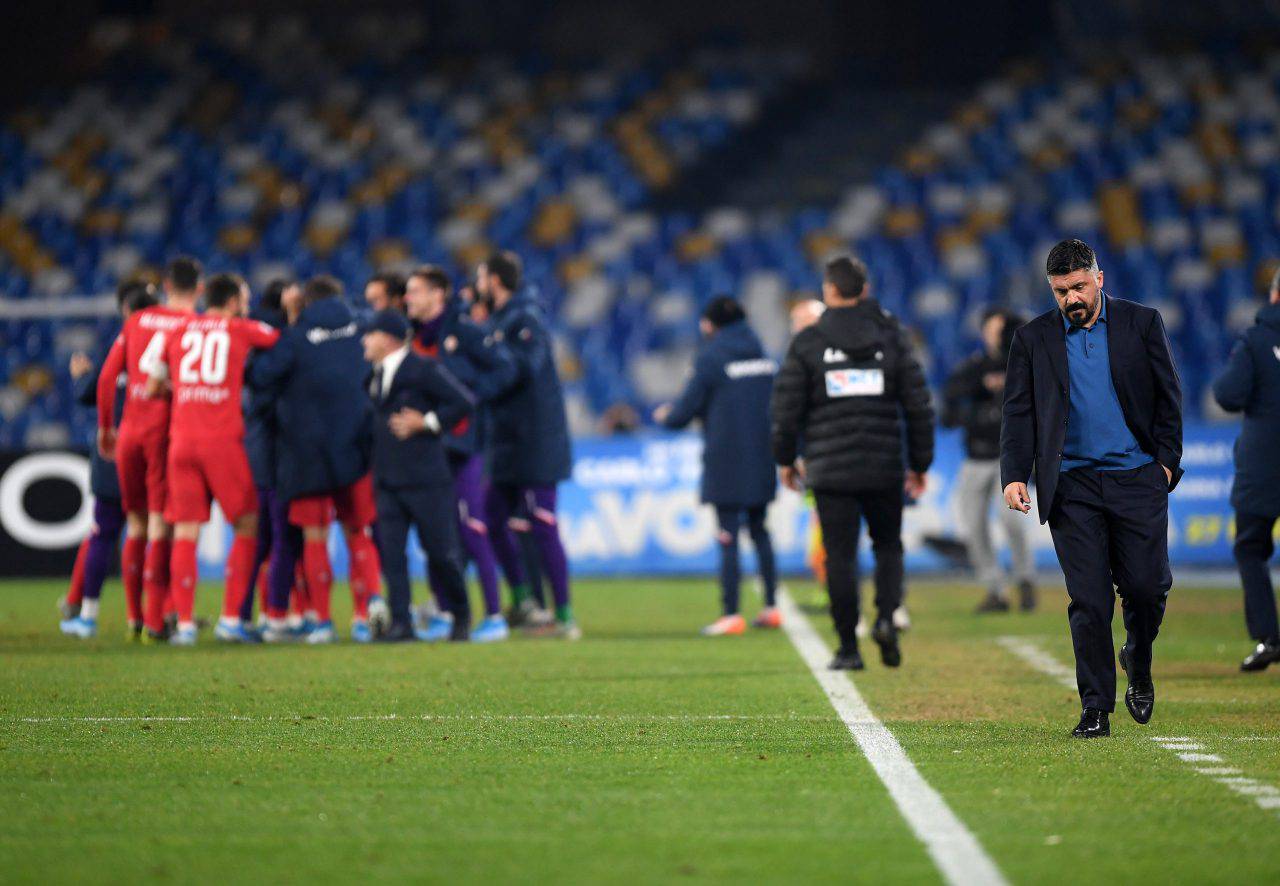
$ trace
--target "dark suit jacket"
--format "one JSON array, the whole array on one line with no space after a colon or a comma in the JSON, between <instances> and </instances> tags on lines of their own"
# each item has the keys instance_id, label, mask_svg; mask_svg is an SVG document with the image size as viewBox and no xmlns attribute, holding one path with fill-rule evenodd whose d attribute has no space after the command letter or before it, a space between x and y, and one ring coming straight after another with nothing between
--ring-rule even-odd
<instances>
[{"instance_id":1,"label":"dark suit jacket","mask_svg":"<svg viewBox=\"0 0 1280 886\"><path fill-rule=\"evenodd\" d=\"M1007 370L1000 444L1001 489L1014 482L1027 482L1034 468L1040 521L1047 522L1057 486L1069 412L1069 379L1064 325L1057 307L1021 327L1014 335ZM1172 472L1171 492L1182 475L1182 412L1180 383L1161 318L1154 308L1104 295L1107 300L1107 338L1112 379L1126 423L1142 450Z\"/></svg>"},{"instance_id":2,"label":"dark suit jacket","mask_svg":"<svg viewBox=\"0 0 1280 886\"><path fill-rule=\"evenodd\" d=\"M402 441L395 437L387 424L391 415L407 407L423 413L435 412L443 429L451 428L471 412L474 404L471 394L439 363L410 352L398 367L386 396L380 399L374 397L373 473L375 484L386 489L453 483L444 445L439 434L423 431Z\"/></svg>"}]
</instances>

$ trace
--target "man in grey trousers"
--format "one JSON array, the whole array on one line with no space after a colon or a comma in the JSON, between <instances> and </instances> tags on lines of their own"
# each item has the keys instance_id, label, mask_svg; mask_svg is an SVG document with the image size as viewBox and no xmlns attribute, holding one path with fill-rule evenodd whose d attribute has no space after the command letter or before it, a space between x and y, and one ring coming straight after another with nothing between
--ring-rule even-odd
<instances>
[{"instance_id":1,"label":"man in grey trousers","mask_svg":"<svg viewBox=\"0 0 1280 886\"><path fill-rule=\"evenodd\" d=\"M962 363L949 378L944 389L943 426L964 428L965 459L961 469L956 499L956 514L969 559L987 593L976 609L977 613L1006 612L1010 609L1004 574L993 546L991 507L994 501L1002 498L999 480L999 444L1003 395L1009 344L1022 319L1004 308L992 307L984 313L981 325L983 350ZM1013 575L1018 587L1020 608L1026 612L1035 608L1034 562L1025 524L1014 511L1001 507L998 514L1011 548Z\"/></svg>"}]
</instances>

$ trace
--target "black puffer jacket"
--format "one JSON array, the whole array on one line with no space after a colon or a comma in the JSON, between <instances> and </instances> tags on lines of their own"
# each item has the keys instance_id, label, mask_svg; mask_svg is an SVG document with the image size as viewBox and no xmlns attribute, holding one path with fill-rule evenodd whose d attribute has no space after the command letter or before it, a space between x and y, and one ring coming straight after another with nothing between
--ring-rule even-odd
<instances>
[{"instance_id":1,"label":"black puffer jacket","mask_svg":"<svg viewBox=\"0 0 1280 886\"><path fill-rule=\"evenodd\" d=\"M965 432L965 448L968 459L991 460L998 459L1003 403L1003 388L993 392L985 386L984 379L988 374L998 374L1002 379L1006 371L1007 359L993 356L985 352L972 356L961 364L947 380L943 393L943 410L942 423L944 427L963 427Z\"/></svg>"},{"instance_id":2,"label":"black puffer jacket","mask_svg":"<svg viewBox=\"0 0 1280 886\"><path fill-rule=\"evenodd\" d=\"M795 336L775 384L771 402L773 455L779 465L792 465L803 448L809 488L831 491L858 491L901 486L904 475L903 420L906 424L906 463L913 471L926 472L934 458L933 410L922 370L898 321L869 297L853 307L828 309L817 323Z\"/></svg>"}]
</instances>

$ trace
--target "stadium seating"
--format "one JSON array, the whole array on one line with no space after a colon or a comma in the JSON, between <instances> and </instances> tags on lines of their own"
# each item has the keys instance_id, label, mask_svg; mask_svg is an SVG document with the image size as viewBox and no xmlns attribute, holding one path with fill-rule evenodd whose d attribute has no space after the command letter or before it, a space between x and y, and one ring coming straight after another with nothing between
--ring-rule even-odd
<instances>
[{"instance_id":1,"label":"stadium seating","mask_svg":"<svg viewBox=\"0 0 1280 886\"><path fill-rule=\"evenodd\" d=\"M788 300L817 289L817 263L833 250L853 248L870 264L878 297L920 332L932 383L975 346L976 314L995 301L1038 312L1048 301L1039 266L1050 243L1073 234L1098 246L1111 293L1160 304L1180 361L1190 412L1210 415L1204 390L1237 328L1251 321L1255 292L1280 254L1280 135L1276 131L1280 58L1146 57L1083 77L1024 66L986 85L870 181L854 183L834 205L756 215L730 207L701 214L656 210L655 198L694 164L741 135L804 72L804 57L780 51L711 49L689 56L563 69L536 61L423 61L417 25L371 18L335 39L299 19L259 23L230 18L201 40L160 27L100 26L86 49L95 73L74 90L36 103L0 124L0 447L55 446L86 439L91 417L71 404L65 365L71 351L96 350L115 328L102 295L133 274L156 274L168 256L183 252L199 256L211 270L238 270L259 287L278 274L335 273L356 297L372 272L431 260L462 274L496 245L518 250L555 319L575 432L590 432L609 407L627 403L642 412L680 387L696 332L695 313L714 293L733 292L743 298L769 348L785 346Z\"/></svg>"}]
</instances>

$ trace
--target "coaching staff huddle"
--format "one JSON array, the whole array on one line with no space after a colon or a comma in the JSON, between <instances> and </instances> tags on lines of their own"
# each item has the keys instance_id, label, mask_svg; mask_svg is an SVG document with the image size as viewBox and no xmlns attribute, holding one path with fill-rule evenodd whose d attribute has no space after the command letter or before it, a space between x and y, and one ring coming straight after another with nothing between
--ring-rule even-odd
<instances>
[{"instance_id":1,"label":"coaching staff huddle","mask_svg":"<svg viewBox=\"0 0 1280 886\"><path fill-rule=\"evenodd\" d=\"M1026 484L1034 468L1040 521L1048 521L1070 600L1068 609L1083 716L1072 734L1082 738L1109 736L1109 713L1114 710L1116 671L1111 628L1116 590L1120 594L1127 639L1118 656L1130 679L1124 701L1136 722L1148 723L1153 711L1152 651L1172 582L1167 547L1168 495L1181 477L1182 433L1181 389L1162 320L1154 309L1107 295L1094 251L1079 239L1061 241L1047 256L1046 275L1058 306L1021 327L1013 337L1006 378L1001 439L1001 482L1007 507L1027 514L1032 506Z\"/></svg>"}]
</instances>

